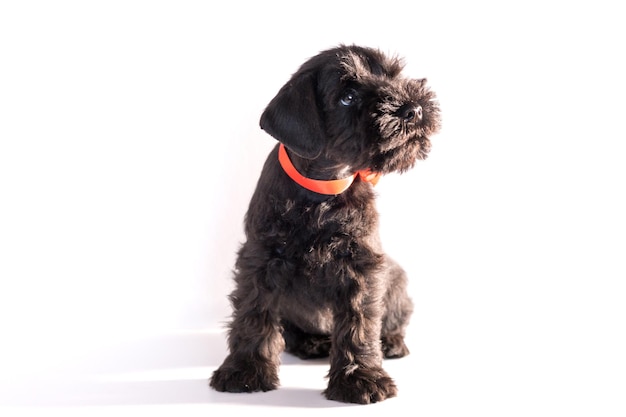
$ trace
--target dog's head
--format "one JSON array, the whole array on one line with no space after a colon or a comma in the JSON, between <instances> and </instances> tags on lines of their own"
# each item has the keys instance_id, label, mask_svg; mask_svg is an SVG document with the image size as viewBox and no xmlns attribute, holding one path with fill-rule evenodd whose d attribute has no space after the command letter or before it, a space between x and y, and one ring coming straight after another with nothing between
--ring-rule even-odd
<instances>
[{"instance_id":1,"label":"dog's head","mask_svg":"<svg viewBox=\"0 0 626 417\"><path fill-rule=\"evenodd\" d=\"M260 127L277 139L300 157L313 160L319 158L349 167L355 171L368 168L381 173L406 170L412 167L418 159L425 159L431 147L429 137L438 131L440 123L439 110L434 94L426 85L426 79L411 79L400 75L404 65L400 59L386 56L378 50L363 47L343 46L325 51L305 62L269 104L261 117Z\"/></svg>"}]
</instances>

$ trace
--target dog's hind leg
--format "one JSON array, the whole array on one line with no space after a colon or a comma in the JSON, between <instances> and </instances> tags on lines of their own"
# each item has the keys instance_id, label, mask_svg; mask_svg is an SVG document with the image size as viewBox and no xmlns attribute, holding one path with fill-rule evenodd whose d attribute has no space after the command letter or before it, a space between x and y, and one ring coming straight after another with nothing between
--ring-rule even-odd
<instances>
[{"instance_id":1,"label":"dog's hind leg","mask_svg":"<svg viewBox=\"0 0 626 417\"><path fill-rule=\"evenodd\" d=\"M329 335L313 334L309 334L287 320L283 320L283 336L285 343L285 350L290 353L302 359L308 359L328 357L331 343Z\"/></svg>"},{"instance_id":2,"label":"dog's hind leg","mask_svg":"<svg viewBox=\"0 0 626 417\"><path fill-rule=\"evenodd\" d=\"M382 351L385 358L400 358L409 354L409 350L404 341L406 328L413 310L413 304L407 293L407 281L406 274L402 268L394 261L387 257L386 261L388 265L387 274L388 285L384 303L386 310L382 320L381 339Z\"/></svg>"}]
</instances>

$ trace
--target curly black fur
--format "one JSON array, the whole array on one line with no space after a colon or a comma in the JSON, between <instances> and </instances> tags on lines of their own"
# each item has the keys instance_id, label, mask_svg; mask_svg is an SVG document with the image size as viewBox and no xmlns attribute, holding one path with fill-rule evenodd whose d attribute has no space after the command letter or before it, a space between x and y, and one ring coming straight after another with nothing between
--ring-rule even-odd
<instances>
[{"instance_id":1,"label":"curly black fur","mask_svg":"<svg viewBox=\"0 0 626 417\"><path fill-rule=\"evenodd\" d=\"M301 358L330 357L329 383L325 393L327 398L344 402L371 403L396 395L396 385L382 368L382 357L395 358L409 354L403 338L413 306L406 292L407 280L403 269L383 252L378 233L378 218L372 185L358 179L342 194L330 196L309 191L292 181L278 164L278 145L270 154L265 164L246 216L245 225L246 240L239 251L235 271L235 289L230 296L233 312L228 339L230 353L211 379L210 385L218 391L245 392L273 390L278 386L279 355L285 349ZM381 173L402 172L412 167L417 160L426 158L430 147L429 137L439 129L439 110L434 96L424 81L401 77L402 61L387 57L377 50L355 46L341 46L323 52L304 63L270 103L261 117L261 127L285 145L295 166L302 174L314 179L335 179L369 168Z\"/></svg>"}]
</instances>

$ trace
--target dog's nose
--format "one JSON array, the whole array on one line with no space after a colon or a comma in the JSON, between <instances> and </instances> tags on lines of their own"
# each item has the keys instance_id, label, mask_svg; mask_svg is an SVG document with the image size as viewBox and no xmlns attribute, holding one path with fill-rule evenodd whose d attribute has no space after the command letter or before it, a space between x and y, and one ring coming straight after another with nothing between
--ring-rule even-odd
<instances>
[{"instance_id":1,"label":"dog's nose","mask_svg":"<svg viewBox=\"0 0 626 417\"><path fill-rule=\"evenodd\" d=\"M405 105L400 110L400 116L406 121L412 123L418 123L422 121L423 115L423 108L419 105L415 106L411 105Z\"/></svg>"}]
</instances>

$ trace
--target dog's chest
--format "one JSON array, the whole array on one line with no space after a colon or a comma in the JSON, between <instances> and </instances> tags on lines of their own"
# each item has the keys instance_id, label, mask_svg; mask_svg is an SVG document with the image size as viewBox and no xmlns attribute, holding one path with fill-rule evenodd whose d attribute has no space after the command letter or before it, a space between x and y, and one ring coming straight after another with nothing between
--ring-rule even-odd
<instances>
[{"instance_id":1,"label":"dog's chest","mask_svg":"<svg viewBox=\"0 0 626 417\"><path fill-rule=\"evenodd\" d=\"M350 201L337 199L317 204L311 204L292 202L287 203L287 209L282 211L278 223L279 231L276 252L281 258L286 259L297 265L300 270L308 275L312 274L319 275L321 269L340 268L352 262L357 262L361 256L369 256L377 232L377 215L372 201L362 204L354 204Z\"/></svg>"},{"instance_id":2,"label":"dog's chest","mask_svg":"<svg viewBox=\"0 0 626 417\"><path fill-rule=\"evenodd\" d=\"M319 204L309 204L293 202L287 202L288 209L282 211L277 221L278 233L273 258L269 263L267 276L271 277L279 294L282 313L294 320L301 326L310 326L317 331L330 331L330 325L332 305L337 302L338 293L347 294L350 288L362 288L379 268L382 261L377 235L377 215L372 201L357 205L352 201L333 200ZM354 286L355 281L361 283Z\"/></svg>"},{"instance_id":3,"label":"dog's chest","mask_svg":"<svg viewBox=\"0 0 626 417\"><path fill-rule=\"evenodd\" d=\"M309 240L326 242L330 239L342 236L356 238L360 238L370 233L376 220L369 206L360 205L356 206L345 201L337 199L316 204L312 203L288 201L285 206L285 210L281 214L281 222L283 228L294 232L293 237L299 236Z\"/></svg>"}]
</instances>

